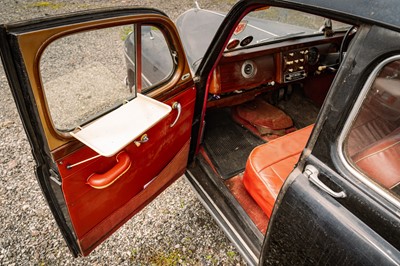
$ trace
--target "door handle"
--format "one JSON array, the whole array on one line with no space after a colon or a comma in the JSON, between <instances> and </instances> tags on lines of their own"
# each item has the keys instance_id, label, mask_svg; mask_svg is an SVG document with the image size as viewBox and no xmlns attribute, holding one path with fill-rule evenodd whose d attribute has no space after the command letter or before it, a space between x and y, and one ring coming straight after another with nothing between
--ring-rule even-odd
<instances>
[{"instance_id":1,"label":"door handle","mask_svg":"<svg viewBox=\"0 0 400 266\"><path fill-rule=\"evenodd\" d=\"M172 105L172 109L177 110L177 115L174 121L170 126L171 127L173 127L177 122L181 114L181 104L178 102L174 102Z\"/></svg>"},{"instance_id":2,"label":"door handle","mask_svg":"<svg viewBox=\"0 0 400 266\"><path fill-rule=\"evenodd\" d=\"M311 182L324 191L330 195L335 198L344 198L347 196L345 192L343 191L339 192L335 192L323 183L318 177L319 172L317 168L312 165L307 165L304 171L304 174L309 178L310 182Z\"/></svg>"},{"instance_id":3,"label":"door handle","mask_svg":"<svg viewBox=\"0 0 400 266\"><path fill-rule=\"evenodd\" d=\"M103 189L108 187L114 183L116 181L123 175L128 171L131 165L131 160L129 156L125 151L121 151L116 157L117 164L112 168L105 173L101 174L94 173L88 177L87 181L86 183L92 187L96 189Z\"/></svg>"}]
</instances>

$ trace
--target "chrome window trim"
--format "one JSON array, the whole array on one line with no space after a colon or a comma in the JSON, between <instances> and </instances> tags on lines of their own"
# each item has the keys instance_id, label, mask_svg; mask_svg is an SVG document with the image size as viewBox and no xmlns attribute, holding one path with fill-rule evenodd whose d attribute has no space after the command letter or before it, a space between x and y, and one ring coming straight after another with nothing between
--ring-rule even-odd
<instances>
[{"instance_id":1,"label":"chrome window trim","mask_svg":"<svg viewBox=\"0 0 400 266\"><path fill-rule=\"evenodd\" d=\"M396 55L388 58L381 62L371 73L363 87L361 92L356 101L349 115L341 133L340 134L338 142L337 151L340 159L348 171L359 180L365 184L375 192L399 209L400 209L400 202L397 198L386 191L381 187L375 183L371 181L371 179L365 175L353 166L349 161L345 155L343 150L344 142L357 115L367 95L379 72L389 63L400 59L400 55ZM400 216L400 212L396 211L396 215Z\"/></svg>"}]
</instances>

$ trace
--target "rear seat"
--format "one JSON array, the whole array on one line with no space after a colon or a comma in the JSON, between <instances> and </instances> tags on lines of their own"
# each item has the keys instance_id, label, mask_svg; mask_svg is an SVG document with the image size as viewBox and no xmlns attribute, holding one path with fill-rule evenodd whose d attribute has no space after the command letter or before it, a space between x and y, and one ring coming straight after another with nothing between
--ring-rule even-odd
<instances>
[{"instance_id":1,"label":"rear seat","mask_svg":"<svg viewBox=\"0 0 400 266\"><path fill-rule=\"evenodd\" d=\"M353 162L369 177L375 180L375 181L388 189L391 189L400 184L400 126L390 134L382 139L372 144L353 156L352 157Z\"/></svg>"},{"instance_id":2,"label":"rear seat","mask_svg":"<svg viewBox=\"0 0 400 266\"><path fill-rule=\"evenodd\" d=\"M278 194L283 184L287 177L294 168L311 134L314 125L306 127L259 146L254 149L249 156L243 178L244 185L246 189L268 217L270 217L272 212L273 207Z\"/></svg>"}]
</instances>

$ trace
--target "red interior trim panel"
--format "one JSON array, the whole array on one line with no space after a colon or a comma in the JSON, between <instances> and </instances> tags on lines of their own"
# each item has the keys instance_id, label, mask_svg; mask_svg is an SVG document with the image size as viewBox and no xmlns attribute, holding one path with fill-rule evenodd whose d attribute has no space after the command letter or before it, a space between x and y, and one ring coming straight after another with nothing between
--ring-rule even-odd
<instances>
[{"instance_id":1,"label":"red interior trim panel","mask_svg":"<svg viewBox=\"0 0 400 266\"><path fill-rule=\"evenodd\" d=\"M164 103L171 105L175 102L179 102L183 108L176 124L172 127L170 126L175 120L178 112L174 109L169 115L146 132L149 141L138 146L131 142L122 152L110 158L100 157L70 168L69 166L98 155L86 145L57 162L62 179L62 189L74 229L79 242L89 231L93 231L98 225L144 190L163 169L167 166L190 139L195 99L195 88L190 88ZM83 252L97 242L96 236L101 237L102 234L96 234L91 240L80 244ZM112 228L118 225L123 217L113 220L107 227ZM181 163L186 167L186 161ZM126 213L131 213L135 210L130 210Z\"/></svg>"}]
</instances>

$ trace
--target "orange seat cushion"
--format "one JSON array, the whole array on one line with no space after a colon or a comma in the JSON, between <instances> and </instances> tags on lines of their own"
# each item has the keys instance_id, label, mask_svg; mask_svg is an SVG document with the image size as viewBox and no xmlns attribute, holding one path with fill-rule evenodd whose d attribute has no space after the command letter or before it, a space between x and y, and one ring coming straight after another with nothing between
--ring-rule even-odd
<instances>
[{"instance_id":1,"label":"orange seat cushion","mask_svg":"<svg viewBox=\"0 0 400 266\"><path fill-rule=\"evenodd\" d=\"M278 194L284 182L293 169L299 158L310 136L313 126L313 125L301 129L257 147L252 151L248 158L243 178L244 185L246 189L268 217L270 217L272 212L273 207Z\"/></svg>"}]
</instances>

